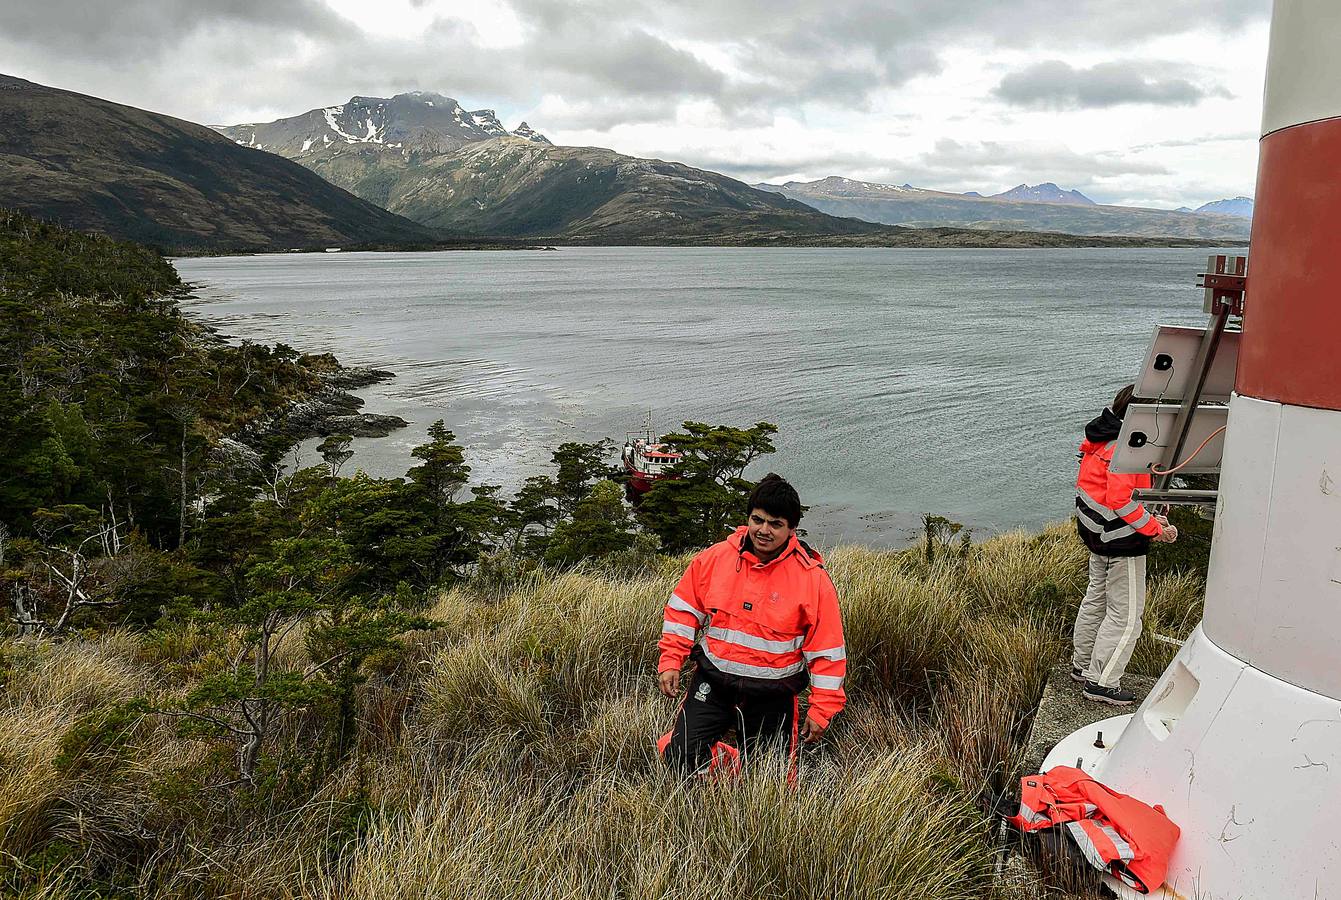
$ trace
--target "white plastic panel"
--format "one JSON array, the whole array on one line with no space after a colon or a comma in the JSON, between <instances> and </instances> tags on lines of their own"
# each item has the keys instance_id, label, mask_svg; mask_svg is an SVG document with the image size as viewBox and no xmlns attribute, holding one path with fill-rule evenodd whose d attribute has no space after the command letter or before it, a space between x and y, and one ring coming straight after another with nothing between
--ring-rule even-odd
<instances>
[{"instance_id":1,"label":"white plastic panel","mask_svg":"<svg viewBox=\"0 0 1341 900\"><path fill-rule=\"evenodd\" d=\"M1253 665L1287 681L1341 700L1341 586L1333 578L1333 561L1341 544L1341 429L1341 412L1283 405L1281 415L1257 609L1258 620L1251 657ZM1341 743L1341 728L1334 735Z\"/></svg>"},{"instance_id":2,"label":"white plastic panel","mask_svg":"<svg viewBox=\"0 0 1341 900\"><path fill-rule=\"evenodd\" d=\"M1232 404L1229 456L1221 481L1219 511L1210 568L1205 619L1206 633L1220 646L1278 678L1341 700L1341 671L1337 648L1341 633L1341 584L1335 577L1341 541L1341 412L1285 405L1237 396Z\"/></svg>"},{"instance_id":3,"label":"white plastic panel","mask_svg":"<svg viewBox=\"0 0 1341 900\"><path fill-rule=\"evenodd\" d=\"M1236 395L1230 403L1226 444L1226 456L1219 482L1219 492L1208 579L1204 627L1209 637L1226 650L1247 661L1251 661L1254 638L1260 624L1257 606L1258 587L1261 582L1281 409L1281 404Z\"/></svg>"},{"instance_id":4,"label":"white plastic panel","mask_svg":"<svg viewBox=\"0 0 1341 900\"><path fill-rule=\"evenodd\" d=\"M1169 402L1181 401L1191 389L1196 375L1194 364L1205 332L1204 328L1182 326L1158 325L1135 387L1135 396ZM1222 335L1202 392L1201 401L1227 403L1233 391L1241 332L1225 331Z\"/></svg>"},{"instance_id":5,"label":"white plastic panel","mask_svg":"<svg viewBox=\"0 0 1341 900\"><path fill-rule=\"evenodd\" d=\"M1177 440L1179 427L1179 404L1131 404L1128 408L1110 467L1111 471L1119 473L1146 473L1163 462L1166 451ZM1180 472L1185 474L1214 473L1220 469L1224 445L1224 434L1211 437L1215 431L1226 425L1228 408L1223 406L1202 406L1194 410L1192 424L1178 462L1183 462L1206 440L1206 446Z\"/></svg>"}]
</instances>

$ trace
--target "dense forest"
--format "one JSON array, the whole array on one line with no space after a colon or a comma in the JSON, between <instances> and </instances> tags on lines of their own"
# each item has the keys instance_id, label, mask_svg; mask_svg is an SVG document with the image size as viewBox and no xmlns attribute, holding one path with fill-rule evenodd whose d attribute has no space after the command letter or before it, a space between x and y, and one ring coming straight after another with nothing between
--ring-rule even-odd
<instances>
[{"instance_id":1,"label":"dense forest","mask_svg":"<svg viewBox=\"0 0 1341 900\"><path fill-rule=\"evenodd\" d=\"M0 595L10 615L0 660L0 890L27 897L717 897L979 897L991 888L990 800L1009 785L1044 677L1061 652L1084 580L1084 550L1068 526L974 542L951 522L929 515L921 545L904 551L839 550L828 563L844 603L853 701L821 747L807 754L798 790L762 766L734 789L680 785L657 765L652 742L671 714L651 680L662 605L686 557L742 518L746 466L773 450L773 425L736 427L689 422L669 439L684 455L677 480L661 482L636 509L626 503L608 441L559 445L549 473L530 478L513 494L472 481L464 450L443 422L434 425L404 478L379 479L351 470L348 435L326 435L319 465L297 469L284 463L308 426L291 412L349 379L333 357L223 340L183 316L184 287L169 262L142 248L0 212ZM1154 579L1148 621L1162 633L1184 636L1198 621L1201 583L1193 564L1168 562ZM1132 670L1158 673L1172 650L1143 638ZM705 824L724 838L702 843Z\"/></svg>"}]
</instances>

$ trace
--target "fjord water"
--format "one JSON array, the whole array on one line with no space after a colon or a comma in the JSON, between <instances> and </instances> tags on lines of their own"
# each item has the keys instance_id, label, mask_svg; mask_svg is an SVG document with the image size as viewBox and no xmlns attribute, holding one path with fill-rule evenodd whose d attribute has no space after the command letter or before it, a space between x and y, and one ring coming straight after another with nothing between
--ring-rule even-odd
<instances>
[{"instance_id":1,"label":"fjord water","mask_svg":"<svg viewBox=\"0 0 1341 900\"><path fill-rule=\"evenodd\" d=\"M546 251L303 254L175 260L183 278L199 286L187 312L231 337L335 353L344 363L391 369L398 377L362 392L368 412L399 414L412 425L386 438L355 440L353 466L384 477L403 475L429 424L442 418L466 446L476 481L515 487L526 476L547 470L550 451L563 441L622 440L641 428L650 408L658 432L687 420L745 425L764 420L778 424L777 451L747 474L776 470L791 479L812 509L803 523L821 547L847 541L876 545L906 544L924 511L940 514L987 533L1066 518L1072 508L1075 450L1084 424L1137 372L1156 323L1203 324L1195 278L1211 249L1083 249L971 250L752 248L583 248ZM310 445L302 464L320 462Z\"/></svg>"}]
</instances>

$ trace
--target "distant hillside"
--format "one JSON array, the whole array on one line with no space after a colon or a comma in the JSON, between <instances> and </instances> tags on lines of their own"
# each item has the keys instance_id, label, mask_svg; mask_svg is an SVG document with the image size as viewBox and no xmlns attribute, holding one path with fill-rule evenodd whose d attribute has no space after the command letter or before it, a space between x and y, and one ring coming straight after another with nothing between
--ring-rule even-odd
<instances>
[{"instance_id":1,"label":"distant hillside","mask_svg":"<svg viewBox=\"0 0 1341 900\"><path fill-rule=\"evenodd\" d=\"M1064 190L1054 183L1046 182L1038 185L1021 184L1007 191L994 195L990 199L1002 200L1085 205L1095 205L1094 201L1078 191L1072 190Z\"/></svg>"},{"instance_id":2,"label":"distant hillside","mask_svg":"<svg viewBox=\"0 0 1341 900\"><path fill-rule=\"evenodd\" d=\"M76 228L92 230L177 251L249 251L341 245L422 242L432 237L426 229L339 189L309 171L277 156L241 147L208 128L173 118L0 74L0 204Z\"/></svg>"},{"instance_id":3,"label":"distant hillside","mask_svg":"<svg viewBox=\"0 0 1341 900\"><path fill-rule=\"evenodd\" d=\"M865 182L833 176L813 182L789 182L783 185L755 185L761 189L775 191L833 215L856 217L865 221L921 227L960 227L973 229L1046 231L1072 235L1133 236L1156 239L1165 237L1236 243L1248 240L1250 223L1239 217L1071 202L1045 202L998 199Z\"/></svg>"},{"instance_id":4,"label":"distant hillside","mask_svg":"<svg viewBox=\"0 0 1341 900\"><path fill-rule=\"evenodd\" d=\"M1203 214L1218 214L1251 219L1254 211L1254 199L1241 196L1230 199L1224 199L1207 203L1197 208L1195 212Z\"/></svg>"}]
</instances>

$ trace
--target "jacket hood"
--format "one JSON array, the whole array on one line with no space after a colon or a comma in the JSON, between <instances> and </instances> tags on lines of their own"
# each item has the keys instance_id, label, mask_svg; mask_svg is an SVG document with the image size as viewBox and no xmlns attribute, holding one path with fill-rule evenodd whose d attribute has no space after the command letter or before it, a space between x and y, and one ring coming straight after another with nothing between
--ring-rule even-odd
<instances>
[{"instance_id":1,"label":"jacket hood","mask_svg":"<svg viewBox=\"0 0 1341 900\"><path fill-rule=\"evenodd\" d=\"M1080 445L1081 452L1092 452L1117 438L1121 431L1123 420L1114 414L1109 408L1105 408L1101 414L1085 425L1085 441Z\"/></svg>"},{"instance_id":2,"label":"jacket hood","mask_svg":"<svg viewBox=\"0 0 1341 900\"><path fill-rule=\"evenodd\" d=\"M776 562L790 555L795 555L798 562L808 569L823 565L822 555L793 534L789 540L788 545L774 561ZM741 525L725 540L742 556L745 552L754 552L748 533L748 527Z\"/></svg>"}]
</instances>

